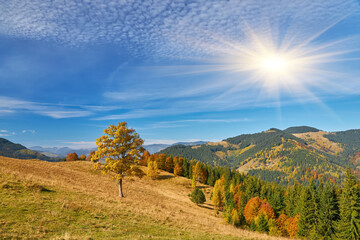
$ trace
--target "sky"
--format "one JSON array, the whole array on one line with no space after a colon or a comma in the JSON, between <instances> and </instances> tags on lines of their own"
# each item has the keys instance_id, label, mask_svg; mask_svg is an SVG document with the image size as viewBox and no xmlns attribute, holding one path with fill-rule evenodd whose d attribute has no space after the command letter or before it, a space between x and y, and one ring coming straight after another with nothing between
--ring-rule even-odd
<instances>
[{"instance_id":1,"label":"sky","mask_svg":"<svg viewBox=\"0 0 360 240\"><path fill-rule=\"evenodd\" d=\"M260 132L273 127L283 129L292 126L307 125L327 131L337 131L360 128L360 6L358 0L272 0L266 1L244 0L193 1L177 0L130 1L122 0L54 1L42 0L0 0L0 137L28 146L85 148L94 146L95 141L107 126L125 121L145 140L145 144L162 143L169 144L180 141L216 141L246 133Z\"/></svg>"}]
</instances>

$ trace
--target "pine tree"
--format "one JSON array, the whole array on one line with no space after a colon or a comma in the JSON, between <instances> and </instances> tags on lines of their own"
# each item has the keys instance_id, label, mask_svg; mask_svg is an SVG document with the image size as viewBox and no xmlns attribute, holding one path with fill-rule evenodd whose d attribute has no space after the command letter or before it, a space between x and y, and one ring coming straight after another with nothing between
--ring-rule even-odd
<instances>
[{"instance_id":1,"label":"pine tree","mask_svg":"<svg viewBox=\"0 0 360 240\"><path fill-rule=\"evenodd\" d=\"M241 225L241 221L240 216L237 210L235 209L233 209L231 216L231 223L237 227L239 227Z\"/></svg>"},{"instance_id":2,"label":"pine tree","mask_svg":"<svg viewBox=\"0 0 360 240\"><path fill-rule=\"evenodd\" d=\"M312 232L316 225L316 207L314 201L314 197L312 191L313 190L311 186L308 186L304 188L302 193L300 203L301 201L301 206L299 223L298 228L298 235L301 236L309 236L311 232Z\"/></svg>"},{"instance_id":3,"label":"pine tree","mask_svg":"<svg viewBox=\"0 0 360 240\"><path fill-rule=\"evenodd\" d=\"M207 200L206 199L204 194L201 189L195 188L191 194L188 196L190 196L190 200L198 205L203 203Z\"/></svg>"},{"instance_id":4,"label":"pine tree","mask_svg":"<svg viewBox=\"0 0 360 240\"><path fill-rule=\"evenodd\" d=\"M339 234L340 239L360 239L360 190L359 185L355 178L350 169L347 169L343 190L340 200L340 221L338 226Z\"/></svg>"},{"instance_id":5,"label":"pine tree","mask_svg":"<svg viewBox=\"0 0 360 240\"><path fill-rule=\"evenodd\" d=\"M256 222L257 227L257 231L263 232L267 232L269 231L268 220L265 213L263 211L258 217Z\"/></svg>"},{"instance_id":6,"label":"pine tree","mask_svg":"<svg viewBox=\"0 0 360 240\"><path fill-rule=\"evenodd\" d=\"M183 176L187 178L191 178L189 176L189 163L186 159L185 161L184 159L182 167Z\"/></svg>"},{"instance_id":7,"label":"pine tree","mask_svg":"<svg viewBox=\"0 0 360 240\"><path fill-rule=\"evenodd\" d=\"M319 210L318 219L318 228L317 226L319 236L320 236L325 240L330 239L334 236L335 232L335 227L336 223L339 219L339 210L338 201L335 188L331 187L329 183L327 183L324 188L320 192Z\"/></svg>"}]
</instances>

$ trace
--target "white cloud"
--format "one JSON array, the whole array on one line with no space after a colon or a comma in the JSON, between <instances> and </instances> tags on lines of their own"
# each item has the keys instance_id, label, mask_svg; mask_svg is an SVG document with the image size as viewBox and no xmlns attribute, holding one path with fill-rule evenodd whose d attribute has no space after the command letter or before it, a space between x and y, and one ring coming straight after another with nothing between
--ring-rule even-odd
<instances>
[{"instance_id":1,"label":"white cloud","mask_svg":"<svg viewBox=\"0 0 360 240\"><path fill-rule=\"evenodd\" d=\"M34 134L37 132L34 130L22 130L22 132L23 134L28 133Z\"/></svg>"},{"instance_id":2,"label":"white cloud","mask_svg":"<svg viewBox=\"0 0 360 240\"><path fill-rule=\"evenodd\" d=\"M148 128L152 129L163 128L169 128L184 127L188 126L192 124L214 123L230 123L243 122L247 122L251 121L251 120L247 118L243 118L235 119L231 118L233 119L187 119L183 120L167 121L163 121L157 122L150 124Z\"/></svg>"},{"instance_id":3,"label":"white cloud","mask_svg":"<svg viewBox=\"0 0 360 240\"><path fill-rule=\"evenodd\" d=\"M91 108L93 106L76 106L57 104L41 103L21 100L2 96L0 96L0 114L2 111L9 114L19 112L28 112L40 115L46 116L57 119L63 118L67 118L84 117L93 114L93 111L88 110L87 108ZM98 107L99 110L102 107Z\"/></svg>"},{"instance_id":4,"label":"white cloud","mask_svg":"<svg viewBox=\"0 0 360 240\"><path fill-rule=\"evenodd\" d=\"M9 131L5 130L0 130L0 133L7 133Z\"/></svg>"},{"instance_id":5,"label":"white cloud","mask_svg":"<svg viewBox=\"0 0 360 240\"><path fill-rule=\"evenodd\" d=\"M326 25L360 8L355 0L339 0L325 1L321 0L267 1L255 1L251 0L209 1L203 0L190 3L183 1L162 0L146 1L126 1L110 0L76 1L18 0L0 2L0 33L12 36L34 39L45 39L77 46L88 43L114 43L126 47L129 52L146 53L150 55L183 56L198 56L205 53L212 53L218 50L216 43L219 39L213 37L211 33L215 33L219 36L226 36L232 39L244 39L243 29L246 28L246 23L257 27L259 31L269 35L268 29L271 20L276 19L278 24L288 27L290 22L289 37L294 37L294 41L304 41L304 35L301 31L316 33Z\"/></svg>"},{"instance_id":6,"label":"white cloud","mask_svg":"<svg viewBox=\"0 0 360 240\"><path fill-rule=\"evenodd\" d=\"M169 145L180 142L193 142L202 141L204 140L196 139L175 140L167 139L145 139L145 140L144 144L146 145L157 144L167 144Z\"/></svg>"},{"instance_id":7,"label":"white cloud","mask_svg":"<svg viewBox=\"0 0 360 240\"><path fill-rule=\"evenodd\" d=\"M74 149L77 149L92 148L96 147L95 141L79 141L75 142L63 142L66 144L71 144L69 145L67 146Z\"/></svg>"}]
</instances>

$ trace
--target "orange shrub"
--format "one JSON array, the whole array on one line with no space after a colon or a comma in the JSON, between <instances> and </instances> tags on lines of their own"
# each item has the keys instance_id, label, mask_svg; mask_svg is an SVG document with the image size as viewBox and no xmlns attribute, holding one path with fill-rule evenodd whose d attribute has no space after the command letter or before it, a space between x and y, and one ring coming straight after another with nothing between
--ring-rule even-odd
<instances>
[{"instance_id":1,"label":"orange shrub","mask_svg":"<svg viewBox=\"0 0 360 240\"><path fill-rule=\"evenodd\" d=\"M250 225L254 219L258 216L260 210L261 204L262 203L259 197L252 197L247 203L244 210L244 216L246 220Z\"/></svg>"},{"instance_id":2,"label":"orange shrub","mask_svg":"<svg viewBox=\"0 0 360 240\"><path fill-rule=\"evenodd\" d=\"M74 152L75 153L71 153L67 154L66 159L66 161L75 161L79 160L79 159L78 155Z\"/></svg>"},{"instance_id":3,"label":"orange shrub","mask_svg":"<svg viewBox=\"0 0 360 240\"><path fill-rule=\"evenodd\" d=\"M294 216L296 217L289 217L285 222L285 226L288 233L290 237L296 237L298 231L298 227L299 215Z\"/></svg>"},{"instance_id":4,"label":"orange shrub","mask_svg":"<svg viewBox=\"0 0 360 240\"><path fill-rule=\"evenodd\" d=\"M271 205L265 200L267 199L263 200L262 200L259 213L258 215L260 215L262 211L263 212L265 213L267 218L270 219L271 219L275 218L275 214L273 209Z\"/></svg>"}]
</instances>

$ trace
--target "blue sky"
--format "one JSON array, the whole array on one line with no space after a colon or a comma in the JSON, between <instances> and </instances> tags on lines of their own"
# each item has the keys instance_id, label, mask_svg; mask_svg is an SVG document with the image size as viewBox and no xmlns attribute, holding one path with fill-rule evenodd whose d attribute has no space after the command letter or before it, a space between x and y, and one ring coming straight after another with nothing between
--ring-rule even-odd
<instances>
[{"instance_id":1,"label":"blue sky","mask_svg":"<svg viewBox=\"0 0 360 240\"><path fill-rule=\"evenodd\" d=\"M252 133L275 127L282 129L292 126L307 125L330 131L360 128L360 2L352 0L235 1L168 1L164 0L144 1L52 1L0 0L0 136L27 146L67 146L75 148L93 146L95 141L109 124L125 121L139 133L146 143L172 143L178 141L206 140L215 141L245 133Z\"/></svg>"}]
</instances>

